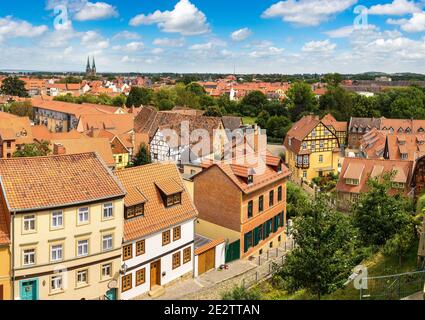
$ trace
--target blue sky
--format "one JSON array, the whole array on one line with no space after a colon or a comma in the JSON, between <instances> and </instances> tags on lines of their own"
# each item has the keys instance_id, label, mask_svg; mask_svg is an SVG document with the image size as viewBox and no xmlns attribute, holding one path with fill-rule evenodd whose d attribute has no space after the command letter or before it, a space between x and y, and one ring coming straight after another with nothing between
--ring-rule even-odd
<instances>
[{"instance_id":1,"label":"blue sky","mask_svg":"<svg viewBox=\"0 0 425 320\"><path fill-rule=\"evenodd\" d=\"M232 0L53 0L13 1L0 0L0 69L48 70L55 71L83 71L88 55L96 57L98 70L102 72L209 72L232 73L235 66L237 73L324 73L328 72L357 73L368 71L401 72L425 72L425 0Z\"/></svg>"}]
</instances>

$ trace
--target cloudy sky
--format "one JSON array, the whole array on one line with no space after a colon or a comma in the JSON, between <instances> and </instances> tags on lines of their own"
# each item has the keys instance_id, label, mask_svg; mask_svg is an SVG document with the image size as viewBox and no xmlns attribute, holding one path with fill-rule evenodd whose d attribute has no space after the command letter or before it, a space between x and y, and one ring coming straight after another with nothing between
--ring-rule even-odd
<instances>
[{"instance_id":1,"label":"cloudy sky","mask_svg":"<svg viewBox=\"0 0 425 320\"><path fill-rule=\"evenodd\" d=\"M237 73L323 73L328 72L357 73L369 71L400 72L425 72L425 0L229 0L103 0L99 2L84 0L0 0L0 69L67 71L84 71L88 54L95 57L99 72L207 72L232 73L235 66Z\"/></svg>"}]
</instances>

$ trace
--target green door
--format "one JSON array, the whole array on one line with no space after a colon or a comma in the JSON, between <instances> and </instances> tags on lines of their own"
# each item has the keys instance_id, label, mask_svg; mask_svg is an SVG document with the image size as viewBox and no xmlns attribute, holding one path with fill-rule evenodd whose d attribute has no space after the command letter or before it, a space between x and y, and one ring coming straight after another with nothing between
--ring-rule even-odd
<instances>
[{"instance_id":1,"label":"green door","mask_svg":"<svg viewBox=\"0 0 425 320\"><path fill-rule=\"evenodd\" d=\"M117 298L117 292L116 290L118 289L109 289L111 290L107 291L106 295L107 299L113 301L111 300L116 300Z\"/></svg>"},{"instance_id":2,"label":"green door","mask_svg":"<svg viewBox=\"0 0 425 320\"><path fill-rule=\"evenodd\" d=\"M240 259L240 240L239 240L235 242L227 245L226 248L226 257L225 262L227 263Z\"/></svg>"},{"instance_id":3,"label":"green door","mask_svg":"<svg viewBox=\"0 0 425 320\"><path fill-rule=\"evenodd\" d=\"M34 279L30 280L24 280L20 282L20 296L21 300L38 300L38 281L37 279Z\"/></svg>"}]
</instances>

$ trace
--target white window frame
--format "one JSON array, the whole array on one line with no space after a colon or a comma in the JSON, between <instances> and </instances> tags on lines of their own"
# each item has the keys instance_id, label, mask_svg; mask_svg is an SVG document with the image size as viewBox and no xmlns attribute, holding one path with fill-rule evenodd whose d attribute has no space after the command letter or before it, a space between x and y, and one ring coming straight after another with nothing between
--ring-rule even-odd
<instances>
[{"instance_id":1,"label":"white window frame","mask_svg":"<svg viewBox=\"0 0 425 320\"><path fill-rule=\"evenodd\" d=\"M23 258L22 262L24 266L28 266L35 265L36 263L36 249L32 248L26 248L28 249L23 249L22 253L23 257ZM30 257L32 256L32 262L28 263L25 263L26 257L29 262L31 260ZM32 253L29 253L30 252Z\"/></svg>"},{"instance_id":2,"label":"white window frame","mask_svg":"<svg viewBox=\"0 0 425 320\"><path fill-rule=\"evenodd\" d=\"M78 224L88 224L90 220L90 218L89 207L81 207L83 208L79 208L77 213L78 219L77 217ZM84 220L80 219L83 218L84 218Z\"/></svg>"},{"instance_id":3,"label":"white window frame","mask_svg":"<svg viewBox=\"0 0 425 320\"><path fill-rule=\"evenodd\" d=\"M88 269L84 269L86 270L81 270L77 271L76 278L77 287L78 286L84 286L89 284L89 278ZM84 274L85 276L85 281L81 281Z\"/></svg>"},{"instance_id":4,"label":"white window frame","mask_svg":"<svg viewBox=\"0 0 425 320\"><path fill-rule=\"evenodd\" d=\"M89 255L89 241L88 239L84 239L82 240L78 240L77 243L77 256L80 257L84 257ZM86 248L85 252L83 252L83 248ZM81 248L81 255L80 252L80 246Z\"/></svg>"},{"instance_id":5,"label":"white window frame","mask_svg":"<svg viewBox=\"0 0 425 320\"><path fill-rule=\"evenodd\" d=\"M52 262L56 262L64 260L63 259L63 245L61 244L53 244L55 245L51 245L50 252L50 259ZM54 259L53 255L55 252L56 258ZM58 255L60 255L60 258L58 258Z\"/></svg>"},{"instance_id":6,"label":"white window frame","mask_svg":"<svg viewBox=\"0 0 425 320\"><path fill-rule=\"evenodd\" d=\"M51 292L62 291L63 289L63 276L61 275L55 275L50 278L50 288Z\"/></svg>"},{"instance_id":7,"label":"white window frame","mask_svg":"<svg viewBox=\"0 0 425 320\"><path fill-rule=\"evenodd\" d=\"M36 230L36 215L34 214L32 215L27 215L23 217L23 231L27 233L30 232L35 232ZM26 229L26 225L28 225L28 229ZM31 223L33 226L33 228L31 228Z\"/></svg>"},{"instance_id":8,"label":"white window frame","mask_svg":"<svg viewBox=\"0 0 425 320\"><path fill-rule=\"evenodd\" d=\"M103 204L103 219L105 220L112 219L114 216L114 206L112 202L111 203L107 203Z\"/></svg>"},{"instance_id":9,"label":"white window frame","mask_svg":"<svg viewBox=\"0 0 425 320\"><path fill-rule=\"evenodd\" d=\"M64 224L64 218L63 211L54 211L53 213L52 211L51 222L51 227L54 229L58 229L63 228ZM60 224L58 224L58 223L60 219Z\"/></svg>"},{"instance_id":10,"label":"white window frame","mask_svg":"<svg viewBox=\"0 0 425 320\"><path fill-rule=\"evenodd\" d=\"M102 235L102 251L108 251L113 250L113 236L112 234ZM105 248L105 243L110 244L110 247ZM109 239L104 239L107 238Z\"/></svg>"},{"instance_id":11,"label":"white window frame","mask_svg":"<svg viewBox=\"0 0 425 320\"><path fill-rule=\"evenodd\" d=\"M113 269L112 263L107 263L109 264L105 264L101 266L101 277L104 279L111 278L112 276L112 267ZM104 270L105 271L106 270L109 269L109 274L105 274Z\"/></svg>"}]
</instances>

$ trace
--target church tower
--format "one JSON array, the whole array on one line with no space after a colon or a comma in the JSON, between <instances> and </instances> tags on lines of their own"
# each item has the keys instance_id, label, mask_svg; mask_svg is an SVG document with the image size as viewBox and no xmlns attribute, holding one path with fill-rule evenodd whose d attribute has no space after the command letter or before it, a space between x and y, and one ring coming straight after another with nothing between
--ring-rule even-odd
<instances>
[{"instance_id":1,"label":"church tower","mask_svg":"<svg viewBox=\"0 0 425 320\"><path fill-rule=\"evenodd\" d=\"M97 74L96 66L95 62L95 58L93 56L93 59L91 71L91 75L95 77Z\"/></svg>"},{"instance_id":2,"label":"church tower","mask_svg":"<svg viewBox=\"0 0 425 320\"><path fill-rule=\"evenodd\" d=\"M87 61L86 72L86 76L90 76L92 72L92 70L90 66L90 61L88 56Z\"/></svg>"}]
</instances>

